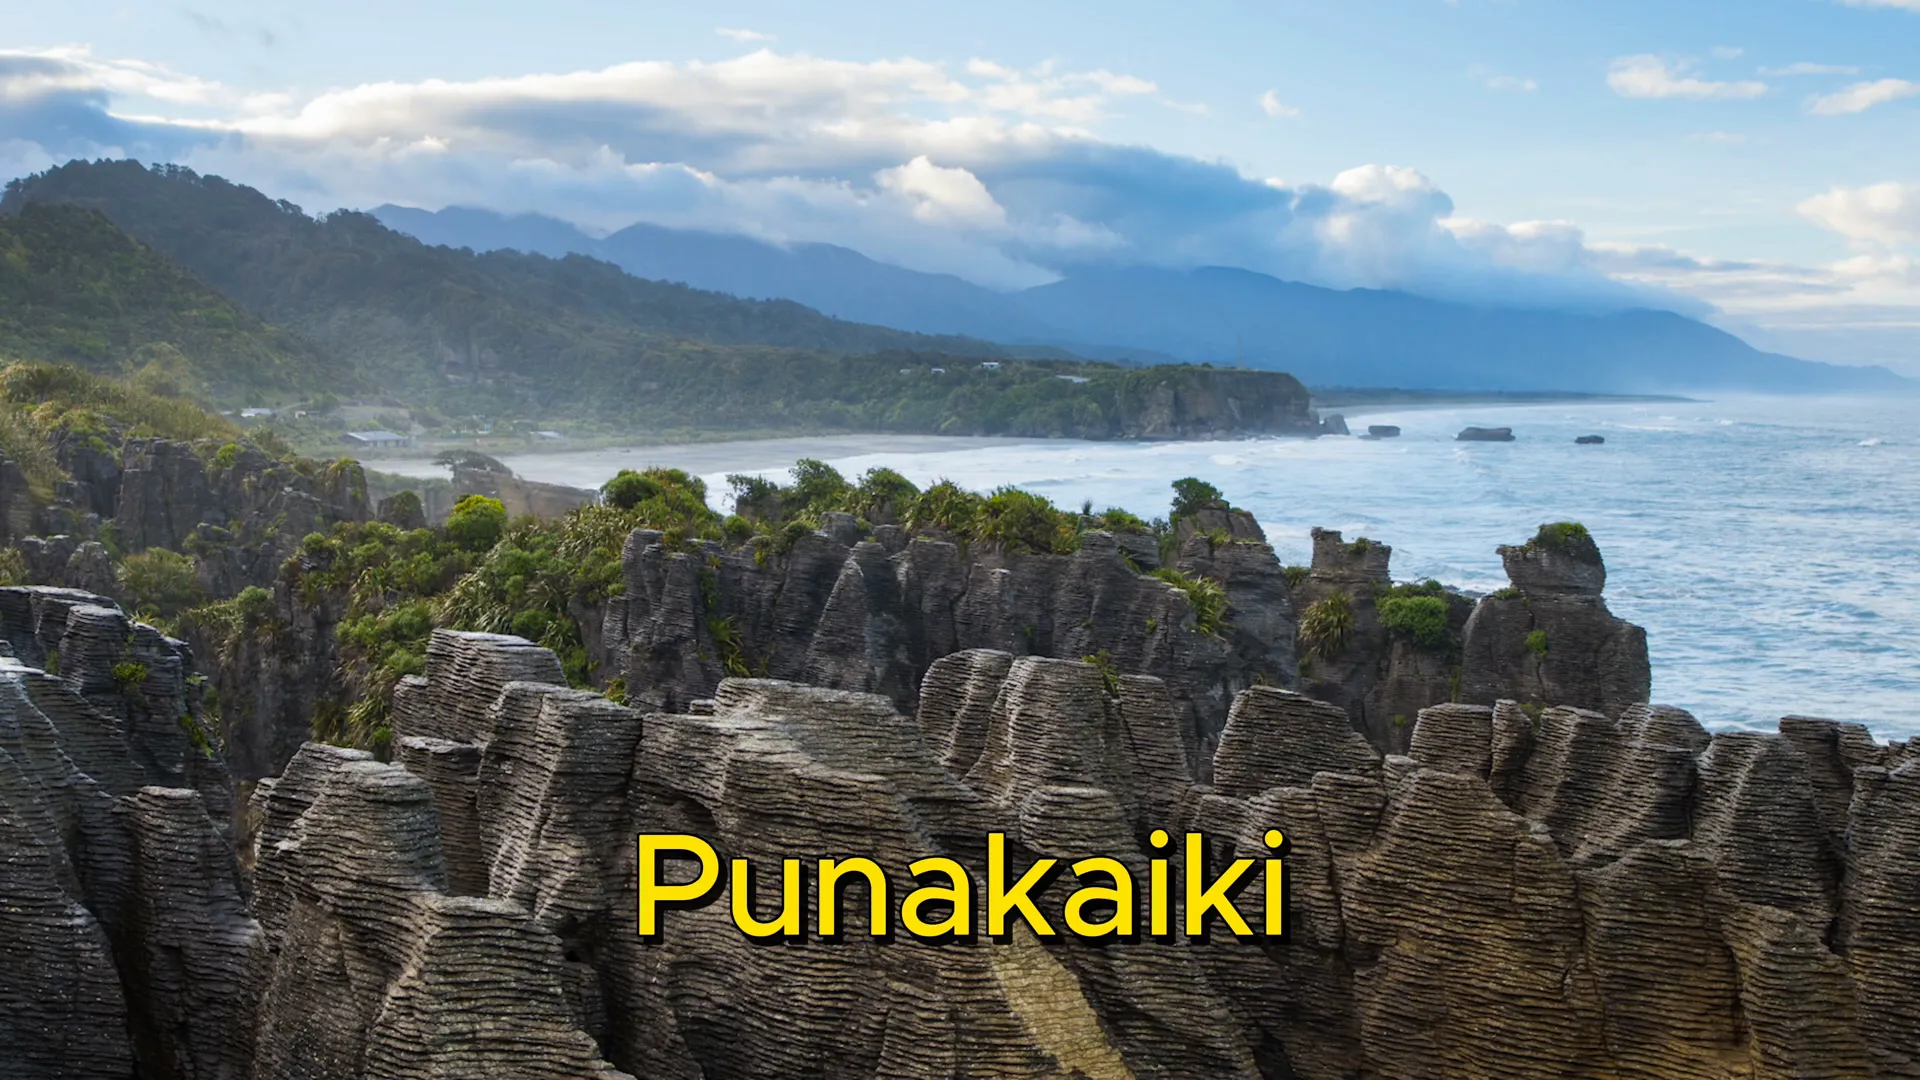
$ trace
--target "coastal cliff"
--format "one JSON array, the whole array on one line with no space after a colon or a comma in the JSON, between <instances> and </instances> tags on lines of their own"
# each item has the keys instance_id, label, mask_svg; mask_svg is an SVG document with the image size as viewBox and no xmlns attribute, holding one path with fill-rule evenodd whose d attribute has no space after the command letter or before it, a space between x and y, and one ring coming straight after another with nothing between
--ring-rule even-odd
<instances>
[{"instance_id":1,"label":"coastal cliff","mask_svg":"<svg viewBox=\"0 0 1920 1080\"><path fill-rule=\"evenodd\" d=\"M1163 682L1074 661L965 649L933 664L914 714L881 696L732 677L680 711L643 713L558 684L554 655L515 638L437 632L426 672L395 691L395 761L311 743L252 795L249 907L218 847L198 795L137 783L126 739L49 678L15 663L5 685L58 691L0 696L9 737L1 763L10 855L0 915L12 940L59 965L0 971L0 996L39 1018L9 1037L23 1076L144 1075L621 1077L875 1076L1105 1076L1896 1077L1913 1075L1920 1002L1909 974L1920 932L1907 917L1920 858L1920 746L1876 744L1860 727L1789 717L1778 734L1708 733L1682 711L1636 705L1615 716L1562 707L1437 705L1417 715L1408 755L1380 756L1337 707L1269 686L1235 695L1205 784L1185 763L1183 723ZM1100 852L1143 874L1151 828L1204 831L1220 856L1266 854L1268 829L1286 834L1286 937L1094 943L1018 930L1005 941L872 941L865 903L847 904L839 942L757 946L731 926L724 903L670 914L657 940L636 932L634 833L695 832L731 858L868 855L891 875L920 857L948 857L979 872L990 832L1006 835L1013 867ZM61 868L109 849L121 829L143 838L143 891L119 894ZM53 784L43 771L56 744L121 777L94 794L75 757ZM1035 891L1038 910L1057 918L1066 885ZM124 920L112 905L129 894L148 916ZM1258 911L1264 885L1255 877L1239 906ZM53 902L79 919L28 918ZM45 995L52 969L78 992ZM94 817L67 809L85 791ZM169 969L225 974L181 981Z\"/></svg>"}]
</instances>

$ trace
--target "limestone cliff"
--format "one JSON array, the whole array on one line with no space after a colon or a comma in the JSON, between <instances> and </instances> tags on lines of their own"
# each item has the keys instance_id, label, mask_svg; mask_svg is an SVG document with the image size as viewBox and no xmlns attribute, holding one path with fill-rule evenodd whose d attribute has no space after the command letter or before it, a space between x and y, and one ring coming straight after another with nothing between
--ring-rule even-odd
<instances>
[{"instance_id":1,"label":"limestone cliff","mask_svg":"<svg viewBox=\"0 0 1920 1080\"><path fill-rule=\"evenodd\" d=\"M152 786L84 695L18 663L0 684L6 942L27 962L0 966L0 996L30 1021L0 1028L1 1049L23 1078L114 1075L282 1078L882 1076L1708 1078L1913 1076L1920 1056L1920 929L1909 917L1920 857L1920 746L1877 744L1858 727L1790 717L1777 735L1708 732L1679 710L1635 705L1616 717L1565 707L1437 705L1417 715L1406 756L1379 756L1338 707L1270 686L1235 695L1205 784L1187 764L1186 728L1164 682L1072 661L963 649L932 664L912 715L878 695L732 677L681 710L644 713L560 685L554 656L515 637L437 632L425 674L395 693L396 762L311 743L252 796L250 909L194 793ZM726 902L670 914L658 939L636 930L636 832L689 832L771 869L784 857L872 856L902 896L910 861L938 855L979 871L990 834L1005 834L1016 872L1035 859L1111 855L1143 877L1152 829L1205 831L1218 855L1265 854L1268 829L1286 833L1286 937L1096 943L1017 930L1005 940L875 942L856 889L838 943L753 944L732 925ZM31 634L8 619L8 640L40 641L48 611L85 622L82 598L32 594L42 613ZM1059 878L1035 895L1043 917L1058 918L1066 886ZM1238 905L1260 910L1257 876Z\"/></svg>"},{"instance_id":2,"label":"limestone cliff","mask_svg":"<svg viewBox=\"0 0 1920 1080\"><path fill-rule=\"evenodd\" d=\"M1183 739L1202 764L1236 691L1261 682L1293 684L1292 613L1278 561L1264 541L1234 540L1216 546L1203 536L1188 536L1174 566L1220 581L1228 600L1225 624L1217 633L1198 628L1188 596L1172 584L1141 573L1128 538L1094 531L1072 555L1002 555L886 525L864 540L848 515L831 515L827 530L803 535L785 555L706 544L672 546L659 532L636 531L625 546L625 592L609 605L602 635L611 670L623 670L630 699L649 708L677 710L711 694L723 676L754 674L882 695L905 711L915 707L921 673L938 658L969 648L994 648L1014 654L1074 658L1105 653L1119 669L1152 673L1166 680L1183 716Z\"/></svg>"},{"instance_id":3,"label":"limestone cliff","mask_svg":"<svg viewBox=\"0 0 1920 1080\"><path fill-rule=\"evenodd\" d=\"M205 741L186 683L191 661L183 646L129 620L100 598L63 590L0 588L0 627L11 655L0 660L0 975L0 1055L8 1075L23 1077L244 1077L252 1059L253 1006L248 990L264 954L233 865L230 780Z\"/></svg>"},{"instance_id":4,"label":"limestone cliff","mask_svg":"<svg viewBox=\"0 0 1920 1080\"><path fill-rule=\"evenodd\" d=\"M62 436L54 444L61 467L72 479L61 482L52 502L38 503L0 467L0 506L12 508L0 538L21 546L34 580L39 584L96 589L112 584L110 572L102 579L99 539L110 526L115 542L127 552L162 548L194 554L205 591L214 596L230 596L245 586L269 584L306 533L326 530L339 521L365 520L371 515L362 470L352 461L277 460L246 444L223 447L157 438L127 438L113 446L96 437L81 439Z\"/></svg>"}]
</instances>

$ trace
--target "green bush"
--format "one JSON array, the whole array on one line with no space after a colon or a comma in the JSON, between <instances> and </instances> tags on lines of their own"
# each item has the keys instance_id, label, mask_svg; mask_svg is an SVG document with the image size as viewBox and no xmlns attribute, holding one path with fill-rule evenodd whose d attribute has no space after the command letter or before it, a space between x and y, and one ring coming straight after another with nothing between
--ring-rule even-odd
<instances>
[{"instance_id":1,"label":"green bush","mask_svg":"<svg viewBox=\"0 0 1920 1080\"><path fill-rule=\"evenodd\" d=\"M1001 487L992 492L981 505L971 538L1005 552L1068 553L1078 547L1078 522L1074 516L1060 511L1047 498L1013 487Z\"/></svg>"},{"instance_id":2,"label":"green bush","mask_svg":"<svg viewBox=\"0 0 1920 1080\"><path fill-rule=\"evenodd\" d=\"M843 510L854 488L837 470L817 459L799 459L791 469L794 511L802 511L817 515L825 512Z\"/></svg>"},{"instance_id":3,"label":"green bush","mask_svg":"<svg viewBox=\"0 0 1920 1080\"><path fill-rule=\"evenodd\" d=\"M1121 508L1110 507L1094 518L1097 527L1118 534L1150 535L1153 531L1149 523L1137 516Z\"/></svg>"},{"instance_id":4,"label":"green bush","mask_svg":"<svg viewBox=\"0 0 1920 1080\"><path fill-rule=\"evenodd\" d=\"M1224 506L1225 501L1219 489L1213 485L1194 477L1188 477L1176 480L1171 484L1175 494L1171 510L1171 517L1177 518L1190 516L1202 509Z\"/></svg>"},{"instance_id":5,"label":"green bush","mask_svg":"<svg viewBox=\"0 0 1920 1080\"><path fill-rule=\"evenodd\" d=\"M142 686L148 678L149 670L144 664L129 661L115 664L111 670L111 678L117 688L123 693L128 693Z\"/></svg>"},{"instance_id":6,"label":"green bush","mask_svg":"<svg viewBox=\"0 0 1920 1080\"><path fill-rule=\"evenodd\" d=\"M623 469L601 488L605 503L618 509L629 510L643 501L658 495L661 489L657 482L632 469Z\"/></svg>"},{"instance_id":7,"label":"green bush","mask_svg":"<svg viewBox=\"0 0 1920 1080\"><path fill-rule=\"evenodd\" d=\"M1390 596L1378 601L1377 607L1382 623L1390 631L1400 635L1423 647L1433 648L1446 645L1450 637L1448 604L1441 597L1429 595Z\"/></svg>"},{"instance_id":8,"label":"green bush","mask_svg":"<svg viewBox=\"0 0 1920 1080\"><path fill-rule=\"evenodd\" d=\"M1574 522L1544 523L1529 543L1530 547L1558 552L1586 562L1598 562L1600 557L1598 548L1590 533L1584 525Z\"/></svg>"},{"instance_id":9,"label":"green bush","mask_svg":"<svg viewBox=\"0 0 1920 1080\"><path fill-rule=\"evenodd\" d=\"M1542 630L1537 629L1528 633L1525 640L1526 647L1538 657L1545 658L1548 652L1548 643L1546 633Z\"/></svg>"},{"instance_id":10,"label":"green bush","mask_svg":"<svg viewBox=\"0 0 1920 1080\"><path fill-rule=\"evenodd\" d=\"M17 548L10 546L0 550L0 586L12 586L29 584L29 574L23 553Z\"/></svg>"},{"instance_id":11,"label":"green bush","mask_svg":"<svg viewBox=\"0 0 1920 1080\"><path fill-rule=\"evenodd\" d=\"M508 520L503 503L497 499L480 495L469 495L459 501L450 513L444 528L447 537L467 551L484 552L492 548L505 532Z\"/></svg>"},{"instance_id":12,"label":"green bush","mask_svg":"<svg viewBox=\"0 0 1920 1080\"><path fill-rule=\"evenodd\" d=\"M890 468L876 467L867 471L850 494L844 509L869 520L887 523L896 523L907 514L920 493L918 488L902 474Z\"/></svg>"},{"instance_id":13,"label":"green bush","mask_svg":"<svg viewBox=\"0 0 1920 1080\"><path fill-rule=\"evenodd\" d=\"M196 563L192 557L164 549L155 548L124 558L117 570L119 598L127 609L142 618L155 619L168 618L206 599L198 579Z\"/></svg>"},{"instance_id":14,"label":"green bush","mask_svg":"<svg viewBox=\"0 0 1920 1080\"><path fill-rule=\"evenodd\" d=\"M931 485L915 499L907 517L907 524L912 528L938 528L964 539L971 535L982 510L984 499L950 481L942 479Z\"/></svg>"},{"instance_id":15,"label":"green bush","mask_svg":"<svg viewBox=\"0 0 1920 1080\"><path fill-rule=\"evenodd\" d=\"M730 474L725 478L733 497L735 514L754 521L773 521L779 514L779 484L760 476L748 474Z\"/></svg>"},{"instance_id":16,"label":"green bush","mask_svg":"<svg viewBox=\"0 0 1920 1080\"><path fill-rule=\"evenodd\" d=\"M215 469L222 470L230 469L236 464L239 453L239 448L237 444L230 442L221 446L215 453L212 459L212 464Z\"/></svg>"}]
</instances>

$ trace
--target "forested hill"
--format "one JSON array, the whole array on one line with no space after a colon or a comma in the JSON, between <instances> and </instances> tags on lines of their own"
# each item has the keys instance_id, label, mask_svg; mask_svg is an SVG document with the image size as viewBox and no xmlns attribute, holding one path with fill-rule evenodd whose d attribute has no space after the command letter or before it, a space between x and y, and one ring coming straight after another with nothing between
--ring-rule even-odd
<instances>
[{"instance_id":1,"label":"forested hill","mask_svg":"<svg viewBox=\"0 0 1920 1080\"><path fill-rule=\"evenodd\" d=\"M1000 355L998 347L971 339L922 335L836 320L791 301L755 301L632 277L612 265L580 256L555 259L512 252L484 253L427 246L361 213L343 212L316 218L252 189L176 166L153 167L126 162L76 162L9 184L0 213L45 202L96 209L126 232L159 250L254 313L307 336L336 355L351 358L358 370L389 394L482 412L511 408L546 410L578 404L601 411L638 406L651 369L683 369L689 352L721 347L758 346L848 354L900 351L975 356Z\"/></svg>"},{"instance_id":2,"label":"forested hill","mask_svg":"<svg viewBox=\"0 0 1920 1080\"><path fill-rule=\"evenodd\" d=\"M209 400L243 404L251 395L351 390L358 384L351 367L326 351L246 311L151 248L134 240L95 211L73 206L27 204L20 213L0 215L0 357L71 363L105 374L146 369Z\"/></svg>"}]
</instances>

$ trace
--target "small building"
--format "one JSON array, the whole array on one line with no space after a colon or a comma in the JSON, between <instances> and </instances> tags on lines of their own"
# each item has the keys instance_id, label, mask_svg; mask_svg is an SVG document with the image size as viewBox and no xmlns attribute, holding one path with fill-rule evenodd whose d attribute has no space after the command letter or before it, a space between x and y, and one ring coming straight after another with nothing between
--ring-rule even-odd
<instances>
[{"instance_id":1,"label":"small building","mask_svg":"<svg viewBox=\"0 0 1920 1080\"><path fill-rule=\"evenodd\" d=\"M254 408L244 408L239 411L239 417L243 419L268 418L276 416L276 410L269 408L252 407Z\"/></svg>"},{"instance_id":2,"label":"small building","mask_svg":"<svg viewBox=\"0 0 1920 1080\"><path fill-rule=\"evenodd\" d=\"M1088 377L1082 376L1061 374L1054 376L1058 379L1076 384L1083 384L1089 381Z\"/></svg>"},{"instance_id":3,"label":"small building","mask_svg":"<svg viewBox=\"0 0 1920 1080\"><path fill-rule=\"evenodd\" d=\"M943 367L934 367L930 369L930 373L934 375L944 375L947 370Z\"/></svg>"},{"instance_id":4,"label":"small building","mask_svg":"<svg viewBox=\"0 0 1920 1080\"><path fill-rule=\"evenodd\" d=\"M408 447L413 445L414 441L411 437L385 430L372 430L374 431L347 432L340 437L344 444L354 447L380 449Z\"/></svg>"},{"instance_id":5,"label":"small building","mask_svg":"<svg viewBox=\"0 0 1920 1080\"><path fill-rule=\"evenodd\" d=\"M978 364L981 369L987 371L996 371L1000 370L1001 366L1000 362L994 361L988 361Z\"/></svg>"},{"instance_id":6,"label":"small building","mask_svg":"<svg viewBox=\"0 0 1920 1080\"><path fill-rule=\"evenodd\" d=\"M539 430L532 433L537 439L549 441L556 441L563 440L565 437L562 433L550 430Z\"/></svg>"}]
</instances>

